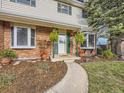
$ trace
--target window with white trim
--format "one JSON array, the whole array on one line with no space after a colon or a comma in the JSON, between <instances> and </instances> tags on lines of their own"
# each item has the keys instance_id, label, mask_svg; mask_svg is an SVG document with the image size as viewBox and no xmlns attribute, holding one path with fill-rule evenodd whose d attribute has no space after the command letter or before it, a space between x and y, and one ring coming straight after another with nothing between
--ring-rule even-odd
<instances>
[{"instance_id":1,"label":"window with white trim","mask_svg":"<svg viewBox=\"0 0 124 93\"><path fill-rule=\"evenodd\" d=\"M64 4L62 3L58 3L58 12L60 13L69 14L67 15L72 15L72 7L69 5Z\"/></svg>"},{"instance_id":2,"label":"window with white trim","mask_svg":"<svg viewBox=\"0 0 124 93\"><path fill-rule=\"evenodd\" d=\"M14 48L35 48L35 29L33 29L28 27L24 27L14 26L16 27L11 27L11 47Z\"/></svg>"},{"instance_id":3,"label":"window with white trim","mask_svg":"<svg viewBox=\"0 0 124 93\"><path fill-rule=\"evenodd\" d=\"M82 3L85 1L83 0L76 0Z\"/></svg>"},{"instance_id":4,"label":"window with white trim","mask_svg":"<svg viewBox=\"0 0 124 93\"><path fill-rule=\"evenodd\" d=\"M95 47L95 34L91 33L86 33L84 34L85 38L84 42L81 46L81 48L88 49L94 49Z\"/></svg>"},{"instance_id":5,"label":"window with white trim","mask_svg":"<svg viewBox=\"0 0 124 93\"><path fill-rule=\"evenodd\" d=\"M37 6L36 5L36 0L9 0L12 2L19 3L32 6L33 7Z\"/></svg>"}]
</instances>

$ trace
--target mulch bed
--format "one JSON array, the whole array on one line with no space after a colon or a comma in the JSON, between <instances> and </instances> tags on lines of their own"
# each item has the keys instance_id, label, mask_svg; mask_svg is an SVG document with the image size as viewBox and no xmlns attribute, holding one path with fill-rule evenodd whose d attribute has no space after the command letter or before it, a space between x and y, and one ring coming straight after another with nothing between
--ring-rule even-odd
<instances>
[{"instance_id":1,"label":"mulch bed","mask_svg":"<svg viewBox=\"0 0 124 93\"><path fill-rule=\"evenodd\" d=\"M115 62L113 61L117 62L119 61L120 62L124 62L124 59L117 57L110 59L105 58L101 56L88 56L90 57L86 56L88 57L83 57L79 60L75 60L75 62L80 63L94 62L106 62L110 61Z\"/></svg>"},{"instance_id":2,"label":"mulch bed","mask_svg":"<svg viewBox=\"0 0 124 93\"><path fill-rule=\"evenodd\" d=\"M67 68L66 64L63 62L54 62L56 63L48 62L44 62L40 61L42 62L31 63L27 62L23 62L18 65L14 66L12 64L5 66L4 67L0 69L0 75L1 73L3 74L5 73L9 75L12 74L10 75L15 75L16 78L15 79L12 83L11 85L4 87L0 88L0 93L42 93L59 82L64 76L66 74Z\"/></svg>"}]
</instances>

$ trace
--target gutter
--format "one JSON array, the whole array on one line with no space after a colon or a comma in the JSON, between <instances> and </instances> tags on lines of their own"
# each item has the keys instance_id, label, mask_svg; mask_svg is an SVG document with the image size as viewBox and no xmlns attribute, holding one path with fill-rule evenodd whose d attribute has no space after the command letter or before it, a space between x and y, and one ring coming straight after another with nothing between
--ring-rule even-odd
<instances>
[{"instance_id":1,"label":"gutter","mask_svg":"<svg viewBox=\"0 0 124 93\"><path fill-rule=\"evenodd\" d=\"M62 22L57 22L56 20L54 21L47 18L39 18L38 16L26 15L22 13L20 14L16 12L5 10L7 9L0 9L0 14L8 15L9 16L14 17L18 17L28 19L34 21L42 22L49 23L57 25L67 26L75 28L80 29L82 25L77 25L69 24Z\"/></svg>"},{"instance_id":2,"label":"gutter","mask_svg":"<svg viewBox=\"0 0 124 93\"><path fill-rule=\"evenodd\" d=\"M84 9L85 5L83 5L87 2L81 2L74 0L54 0L56 1L68 4L79 8Z\"/></svg>"}]
</instances>

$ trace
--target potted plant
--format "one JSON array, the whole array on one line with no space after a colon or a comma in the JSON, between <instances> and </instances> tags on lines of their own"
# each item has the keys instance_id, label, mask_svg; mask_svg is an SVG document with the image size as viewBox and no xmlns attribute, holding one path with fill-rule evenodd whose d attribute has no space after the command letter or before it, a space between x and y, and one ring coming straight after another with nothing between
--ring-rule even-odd
<instances>
[{"instance_id":1,"label":"potted plant","mask_svg":"<svg viewBox=\"0 0 124 93\"><path fill-rule=\"evenodd\" d=\"M55 44L53 43L58 42L58 33L59 29L55 27L54 27L52 32L51 32L49 37L51 42L52 42L53 48L53 53L52 51L53 55L53 59L54 57L54 53L55 55L54 51L55 52L54 46Z\"/></svg>"},{"instance_id":2,"label":"potted plant","mask_svg":"<svg viewBox=\"0 0 124 93\"><path fill-rule=\"evenodd\" d=\"M75 34L76 46L76 55L79 56L78 54L79 52L78 51L81 43L82 45L84 41L84 33L80 32L78 32Z\"/></svg>"},{"instance_id":3,"label":"potted plant","mask_svg":"<svg viewBox=\"0 0 124 93\"><path fill-rule=\"evenodd\" d=\"M40 45L40 50L41 48L40 53L41 59L45 61L49 58L48 45L49 47L48 43L47 45L48 41L44 40L42 41L41 41L39 45Z\"/></svg>"},{"instance_id":4,"label":"potted plant","mask_svg":"<svg viewBox=\"0 0 124 93\"><path fill-rule=\"evenodd\" d=\"M0 52L0 63L4 65L9 64L11 63L14 58L16 58L16 53L10 49L6 49Z\"/></svg>"}]
</instances>

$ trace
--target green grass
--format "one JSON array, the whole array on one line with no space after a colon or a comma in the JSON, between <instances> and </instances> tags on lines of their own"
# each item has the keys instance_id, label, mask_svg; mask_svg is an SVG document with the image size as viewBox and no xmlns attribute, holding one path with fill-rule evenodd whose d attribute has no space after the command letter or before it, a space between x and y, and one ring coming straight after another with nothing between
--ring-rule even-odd
<instances>
[{"instance_id":1,"label":"green grass","mask_svg":"<svg viewBox=\"0 0 124 93\"><path fill-rule=\"evenodd\" d=\"M124 63L120 62L96 62L92 63L85 63L81 64L86 70L88 74L89 80L89 93L124 93Z\"/></svg>"}]
</instances>

